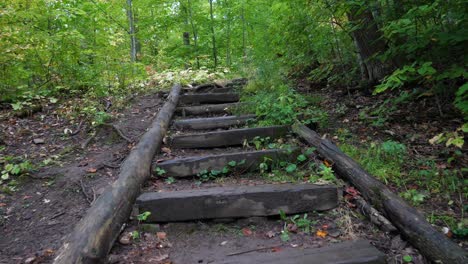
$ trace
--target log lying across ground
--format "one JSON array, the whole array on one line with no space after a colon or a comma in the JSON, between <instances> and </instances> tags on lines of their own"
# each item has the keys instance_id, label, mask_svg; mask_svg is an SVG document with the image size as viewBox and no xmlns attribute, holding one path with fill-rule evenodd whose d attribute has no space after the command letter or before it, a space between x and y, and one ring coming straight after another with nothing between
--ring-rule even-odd
<instances>
[{"instance_id":1,"label":"log lying across ground","mask_svg":"<svg viewBox=\"0 0 468 264\"><path fill-rule=\"evenodd\" d=\"M222 218L232 218L279 215L281 210L288 214L292 214L315 211L324 211L334 208L338 205L339 197L338 187L329 185L297 184L265 184L267 185L247 186L219 187L204 189L192 189L179 191L143 193L136 201L140 212L152 212L146 221L155 222L167 222Z\"/></svg>"},{"instance_id":2,"label":"log lying across ground","mask_svg":"<svg viewBox=\"0 0 468 264\"><path fill-rule=\"evenodd\" d=\"M335 263L346 264L386 264L386 256L365 240L358 240L356 241L347 241L318 248L305 248L301 249L285 248L276 252L261 252L257 251L251 252L246 252L249 254L240 254L227 257L221 261L215 261L211 264L240 264L263 263L273 264L298 263L337 264Z\"/></svg>"},{"instance_id":3,"label":"log lying across ground","mask_svg":"<svg viewBox=\"0 0 468 264\"><path fill-rule=\"evenodd\" d=\"M444 235L433 228L417 210L407 204L404 200L394 193L384 184L368 173L357 163L345 154L335 145L331 142L320 137L317 133L302 125L293 125L293 131L303 138L303 139L316 148L320 155L332 162L334 170L342 177L358 188L361 193L375 208L381 212L393 223L412 245L419 249L421 253L433 261L439 263L468 263L468 252L463 249Z\"/></svg>"},{"instance_id":4,"label":"log lying across ground","mask_svg":"<svg viewBox=\"0 0 468 264\"><path fill-rule=\"evenodd\" d=\"M241 145L245 142L249 142L258 136L263 138L268 137L271 139L275 139L283 137L287 135L290 129L290 126L270 126L268 127L245 128L239 129L234 129L221 131L193 134L174 136L169 139L169 145L173 148L209 148Z\"/></svg>"},{"instance_id":5,"label":"log lying across ground","mask_svg":"<svg viewBox=\"0 0 468 264\"><path fill-rule=\"evenodd\" d=\"M209 129L224 128L228 128L234 126L244 125L250 121L254 121L256 117L255 115L243 115L239 116L228 116L205 118L196 118L190 119L176 120L173 122L174 128L179 129L187 129L198 130Z\"/></svg>"},{"instance_id":6,"label":"log lying across ground","mask_svg":"<svg viewBox=\"0 0 468 264\"><path fill-rule=\"evenodd\" d=\"M240 95L236 93L202 93L198 94L188 94L182 95L180 99L180 103L185 104L206 104L211 103L215 104L224 103L238 102L240 98Z\"/></svg>"},{"instance_id":7,"label":"log lying across ground","mask_svg":"<svg viewBox=\"0 0 468 264\"><path fill-rule=\"evenodd\" d=\"M139 194L142 184L149 178L151 163L154 156L159 149L162 141L178 102L181 89L181 85L175 85L172 89L168 97L167 101L161 109L153 123L149 131L145 133L122 165L119 177L95 202L84 217L79 222L72 233L67 239L59 251L54 263L58 264L97 263L104 263L107 255L120 232L123 224L128 220L134 203Z\"/></svg>"},{"instance_id":8,"label":"log lying across ground","mask_svg":"<svg viewBox=\"0 0 468 264\"><path fill-rule=\"evenodd\" d=\"M184 177L196 175L205 170L221 170L226 167L235 172L258 170L260 164L267 158L271 160L273 164L279 163L281 161L289 161L294 162L300 153L300 148L292 148L290 149L274 149L255 151L245 152L227 153L205 156L197 156L164 161L154 166L166 171L165 177ZM235 166L229 166L228 162L235 161Z\"/></svg>"},{"instance_id":9,"label":"log lying across ground","mask_svg":"<svg viewBox=\"0 0 468 264\"><path fill-rule=\"evenodd\" d=\"M194 106L180 107L176 109L176 112L180 113L184 116L189 115L194 115L213 114L232 113L241 107L242 107L243 104L239 103L227 103L225 104L218 104L206 105Z\"/></svg>"}]
</instances>

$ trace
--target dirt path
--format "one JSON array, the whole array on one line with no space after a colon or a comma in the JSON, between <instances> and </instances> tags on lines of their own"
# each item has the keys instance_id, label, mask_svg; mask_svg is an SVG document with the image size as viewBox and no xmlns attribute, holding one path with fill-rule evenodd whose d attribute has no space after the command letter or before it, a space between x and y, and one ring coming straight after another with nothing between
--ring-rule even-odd
<instances>
[{"instance_id":1,"label":"dirt path","mask_svg":"<svg viewBox=\"0 0 468 264\"><path fill-rule=\"evenodd\" d=\"M143 134L163 102L157 94L136 97L125 111L112 113L114 120L111 125L102 126L96 129L97 133L91 140L86 127L82 126L81 131L74 136L64 136L64 128L77 129L79 124L71 124L57 116L58 109L51 108L24 119L11 117L1 122L0 127L5 135L6 148L0 153L5 156L27 156L37 169L19 186L19 190L9 195L0 193L0 229L0 263L48 263L62 243L62 238L69 233L96 197L100 195L106 186L114 181L118 173L119 165L126 156L133 145L122 138L112 126L117 127L126 137L135 141ZM45 144L33 144L35 138L42 138ZM81 146L88 140L89 144L82 150ZM40 166L45 160L49 160L48 165ZM7 116L5 111L1 116Z\"/></svg>"}]
</instances>

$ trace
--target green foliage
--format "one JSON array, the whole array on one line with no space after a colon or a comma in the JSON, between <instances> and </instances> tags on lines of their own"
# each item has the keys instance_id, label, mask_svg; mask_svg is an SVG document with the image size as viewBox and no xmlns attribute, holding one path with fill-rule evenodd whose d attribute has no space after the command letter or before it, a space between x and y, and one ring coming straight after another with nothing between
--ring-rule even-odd
<instances>
[{"instance_id":1,"label":"green foliage","mask_svg":"<svg viewBox=\"0 0 468 264\"><path fill-rule=\"evenodd\" d=\"M256 80L251 81L245 89L242 97L242 101L246 102L246 106L243 111L256 114L259 121L258 125L280 125L291 124L298 120L305 124L317 123L324 128L328 124L328 114L318 106L320 102L312 101L296 92L292 89L283 81L278 72L274 73L267 71L274 70L279 70L275 68L271 69L262 65L260 74Z\"/></svg>"},{"instance_id":2,"label":"green foliage","mask_svg":"<svg viewBox=\"0 0 468 264\"><path fill-rule=\"evenodd\" d=\"M175 183L176 181L177 180L173 177L169 177L165 179L165 183L170 185L171 184Z\"/></svg>"},{"instance_id":3,"label":"green foliage","mask_svg":"<svg viewBox=\"0 0 468 264\"><path fill-rule=\"evenodd\" d=\"M396 182L399 186L403 184L405 180L402 174L402 170L406 157L406 148L403 144L392 141L386 141L382 143L371 143L369 148L365 149L360 149L348 144L340 144L340 148L346 153L355 159L359 161L361 165L363 165L365 169L378 178L386 183L390 181Z\"/></svg>"},{"instance_id":4,"label":"green foliage","mask_svg":"<svg viewBox=\"0 0 468 264\"><path fill-rule=\"evenodd\" d=\"M426 195L417 191L418 190L411 189L401 193L401 196L411 202L412 204L417 205L421 204L425 199L426 197Z\"/></svg>"},{"instance_id":5,"label":"green foliage","mask_svg":"<svg viewBox=\"0 0 468 264\"><path fill-rule=\"evenodd\" d=\"M10 193L16 191L19 183L19 179L24 176L28 176L29 172L33 170L33 165L28 161L21 161L21 159L9 156L4 157L0 158L0 165L2 168L0 171L0 190L5 191L3 192Z\"/></svg>"},{"instance_id":6,"label":"green foliage","mask_svg":"<svg viewBox=\"0 0 468 264\"><path fill-rule=\"evenodd\" d=\"M157 167L155 168L155 172L158 176L162 176L166 174L166 171L164 169Z\"/></svg>"},{"instance_id":7,"label":"green foliage","mask_svg":"<svg viewBox=\"0 0 468 264\"><path fill-rule=\"evenodd\" d=\"M137 216L137 220L141 222L142 221L146 221L147 219L151 214L151 212L147 211L146 211L138 215Z\"/></svg>"},{"instance_id":8,"label":"green foliage","mask_svg":"<svg viewBox=\"0 0 468 264\"><path fill-rule=\"evenodd\" d=\"M234 170L236 166L240 166L244 164L245 164L246 160L242 160L238 162L234 161L229 161L227 165L228 166L225 166L220 170L213 169L209 170L205 169L201 171L197 174L201 182L206 182L212 180L214 180L220 177L225 176L230 173Z\"/></svg>"}]
</instances>

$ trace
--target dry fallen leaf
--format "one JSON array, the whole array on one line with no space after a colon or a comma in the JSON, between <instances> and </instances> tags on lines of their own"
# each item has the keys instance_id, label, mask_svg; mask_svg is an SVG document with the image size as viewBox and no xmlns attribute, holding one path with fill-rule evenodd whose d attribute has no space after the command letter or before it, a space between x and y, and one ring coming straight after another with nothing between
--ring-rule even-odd
<instances>
[{"instance_id":1,"label":"dry fallen leaf","mask_svg":"<svg viewBox=\"0 0 468 264\"><path fill-rule=\"evenodd\" d=\"M86 172L91 173L96 173L97 171L97 169L95 168L88 168L86 171Z\"/></svg>"},{"instance_id":2,"label":"dry fallen leaf","mask_svg":"<svg viewBox=\"0 0 468 264\"><path fill-rule=\"evenodd\" d=\"M169 257L168 254L164 254L159 256L158 257L149 259L148 261L151 262L159 262L165 260Z\"/></svg>"},{"instance_id":3,"label":"dry fallen leaf","mask_svg":"<svg viewBox=\"0 0 468 264\"><path fill-rule=\"evenodd\" d=\"M280 252L282 249L279 247L274 247L273 249L272 247L272 252Z\"/></svg>"},{"instance_id":4,"label":"dry fallen leaf","mask_svg":"<svg viewBox=\"0 0 468 264\"><path fill-rule=\"evenodd\" d=\"M171 153L171 149L170 149L166 147L162 147L161 150L163 152L169 154Z\"/></svg>"},{"instance_id":5,"label":"dry fallen leaf","mask_svg":"<svg viewBox=\"0 0 468 264\"><path fill-rule=\"evenodd\" d=\"M326 167L332 167L332 163L327 160L324 160L323 162Z\"/></svg>"},{"instance_id":6,"label":"dry fallen leaf","mask_svg":"<svg viewBox=\"0 0 468 264\"><path fill-rule=\"evenodd\" d=\"M242 232L244 235L244 236L248 236L252 235L252 231L248 228L244 228L243 227Z\"/></svg>"},{"instance_id":7,"label":"dry fallen leaf","mask_svg":"<svg viewBox=\"0 0 468 264\"><path fill-rule=\"evenodd\" d=\"M164 232L157 232L157 235L158 239L163 240L165 240L167 238L167 234Z\"/></svg>"},{"instance_id":8,"label":"dry fallen leaf","mask_svg":"<svg viewBox=\"0 0 468 264\"><path fill-rule=\"evenodd\" d=\"M325 238L327 235L327 231L324 231L319 229L316 233L317 236L321 238Z\"/></svg>"},{"instance_id":9,"label":"dry fallen leaf","mask_svg":"<svg viewBox=\"0 0 468 264\"><path fill-rule=\"evenodd\" d=\"M266 235L268 238L272 238L276 236L276 233L273 231L268 231L266 234Z\"/></svg>"}]
</instances>

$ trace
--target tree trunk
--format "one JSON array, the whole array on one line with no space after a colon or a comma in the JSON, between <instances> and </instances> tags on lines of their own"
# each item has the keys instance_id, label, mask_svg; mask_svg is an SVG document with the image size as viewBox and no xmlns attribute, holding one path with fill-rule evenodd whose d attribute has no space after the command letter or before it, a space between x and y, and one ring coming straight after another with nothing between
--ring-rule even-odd
<instances>
[{"instance_id":1,"label":"tree trunk","mask_svg":"<svg viewBox=\"0 0 468 264\"><path fill-rule=\"evenodd\" d=\"M225 3L227 11L226 19L227 21L226 42L226 66L229 67L230 67L231 63L231 52L230 47L231 43L231 10L229 6L229 1L227 0L225 0Z\"/></svg>"},{"instance_id":2,"label":"tree trunk","mask_svg":"<svg viewBox=\"0 0 468 264\"><path fill-rule=\"evenodd\" d=\"M213 0L209 0L210 6L211 27L212 37L212 46L214 62L214 68L217 68L218 63L217 58L216 42L215 35L214 24L213 7Z\"/></svg>"},{"instance_id":3,"label":"tree trunk","mask_svg":"<svg viewBox=\"0 0 468 264\"><path fill-rule=\"evenodd\" d=\"M135 62L137 58L137 42L135 32L135 23L133 13L133 9L132 0L127 0L127 16L129 23L130 44L130 48L131 62Z\"/></svg>"},{"instance_id":4,"label":"tree trunk","mask_svg":"<svg viewBox=\"0 0 468 264\"><path fill-rule=\"evenodd\" d=\"M192 9L190 0L187 0L188 6L188 11L190 20L190 24L191 24L194 41L194 45L195 55L197 65L197 69L200 69L200 64L198 54L198 37L196 28L193 20Z\"/></svg>"},{"instance_id":5,"label":"tree trunk","mask_svg":"<svg viewBox=\"0 0 468 264\"><path fill-rule=\"evenodd\" d=\"M353 5L347 15L351 24L356 27L351 33L359 56L365 69L364 74L362 78L371 84L375 84L382 80L389 72L389 67L378 59L375 57L384 52L387 48L387 47L378 28L371 11L364 7Z\"/></svg>"},{"instance_id":6,"label":"tree trunk","mask_svg":"<svg viewBox=\"0 0 468 264\"><path fill-rule=\"evenodd\" d=\"M241 10L242 28L242 47L243 57L244 65L246 62L246 31L245 14L244 8L243 5Z\"/></svg>"},{"instance_id":7,"label":"tree trunk","mask_svg":"<svg viewBox=\"0 0 468 264\"><path fill-rule=\"evenodd\" d=\"M313 146L317 148L318 153L333 164L333 169L342 177L347 180L359 190L365 198L369 202L392 222L406 238L412 244L424 255L436 263L468 263L468 252L463 249L444 235L433 228L417 210L407 204L404 200L394 193L384 184L376 179L362 168L359 164L345 154L331 142L320 137L317 133L303 125L294 125L293 131Z\"/></svg>"},{"instance_id":8,"label":"tree trunk","mask_svg":"<svg viewBox=\"0 0 468 264\"><path fill-rule=\"evenodd\" d=\"M118 179L110 186L104 192L93 204L86 214L76 226L59 251L57 256L54 261L55 264L78 264L105 263L106 258L121 230L123 224L128 220L134 203L144 182L150 177L150 171L152 160L160 146L178 102L181 86L176 84L172 89L167 101L161 109L148 132L143 135L140 141L132 151L123 164L120 171Z\"/></svg>"}]
</instances>

